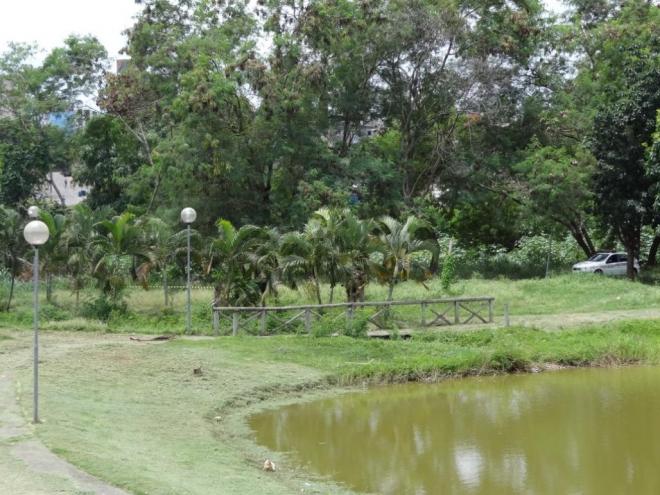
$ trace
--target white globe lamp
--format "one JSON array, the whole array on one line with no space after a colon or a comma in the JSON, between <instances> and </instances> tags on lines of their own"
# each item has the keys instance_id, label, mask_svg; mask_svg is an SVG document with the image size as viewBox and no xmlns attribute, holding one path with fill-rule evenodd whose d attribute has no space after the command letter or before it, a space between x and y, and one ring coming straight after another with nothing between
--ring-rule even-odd
<instances>
[{"instance_id":1,"label":"white globe lamp","mask_svg":"<svg viewBox=\"0 0 660 495\"><path fill-rule=\"evenodd\" d=\"M31 220L25 227L23 233L25 240L31 245L35 247L41 246L47 242L49 238L49 230L46 224L39 220Z\"/></svg>"},{"instance_id":2,"label":"white globe lamp","mask_svg":"<svg viewBox=\"0 0 660 495\"><path fill-rule=\"evenodd\" d=\"M190 207L185 207L187 208L182 209L180 217L182 222L183 223L188 225L194 223L197 215L195 210L194 209Z\"/></svg>"}]
</instances>

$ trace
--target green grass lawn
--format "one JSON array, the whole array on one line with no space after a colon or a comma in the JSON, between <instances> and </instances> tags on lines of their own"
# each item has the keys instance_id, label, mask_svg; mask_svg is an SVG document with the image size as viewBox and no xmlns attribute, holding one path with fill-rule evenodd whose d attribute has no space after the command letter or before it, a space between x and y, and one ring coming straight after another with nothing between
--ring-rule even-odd
<instances>
[{"instance_id":1,"label":"green grass lawn","mask_svg":"<svg viewBox=\"0 0 660 495\"><path fill-rule=\"evenodd\" d=\"M42 415L45 421L36 431L51 449L94 475L139 494L204 494L211 493L238 494L343 493L342 488L309 477L277 454L263 450L252 442L245 418L261 408L341 392L347 386L357 384L441 379L445 377L520 371L561 365L613 365L637 363L656 364L660 361L660 320L626 322L554 333L518 328L420 334L409 340L378 341L343 337L317 338L303 336L245 337L196 340L180 339L164 343L137 343L121 335L112 336L112 343L94 344L109 337L88 333L46 332L43 337L42 368ZM30 367L26 363L19 368L20 399L25 411L31 410ZM2 331L0 335L11 335L13 344L29 350L30 331ZM259 469L266 457L274 458L280 467L276 473L265 473ZM202 375L195 375L192 369L202 367Z\"/></svg>"},{"instance_id":2,"label":"green grass lawn","mask_svg":"<svg viewBox=\"0 0 660 495\"><path fill-rule=\"evenodd\" d=\"M343 493L342 489L323 480L314 480L275 454L253 444L246 422L247 416L260 408L337 393L355 384L441 379L445 377L530 370L534 368L640 363L657 364L660 360L660 320L623 322L552 332L521 328L489 328L467 331L440 331L415 334L411 340L378 341L345 337L327 338L283 334L267 338L241 337L197 340L181 339L165 343L137 343L121 333L181 333L183 326L184 292L176 292L172 307L164 308L161 291L133 289L125 294L129 312L102 322L76 317L73 295L64 287L57 287L54 304L43 303L41 317L43 332L41 398L44 423L37 427L37 433L51 449L92 474L138 494L198 494L217 493L238 494ZM467 296L494 296L498 315L504 303L510 304L511 315L552 315L570 322L569 313L596 313L607 311L660 308L660 290L654 286L604 277L563 275L545 280L468 280L457 283L450 292L443 291L437 279L423 286L408 282L395 288L395 300ZM9 359L17 352L29 355L32 320L30 284L19 286L14 310L0 313L0 358ZM211 333L209 290L195 290L194 294L193 326L197 333ZM21 405L28 416L31 406L31 372L26 360L16 365ZM305 293L282 289L273 304L295 304L311 302ZM259 468L265 457L274 457L280 466L276 473L263 473ZM384 300L385 288L372 284L366 293L369 300ZM192 373L199 366L203 371L201 377ZM83 300L92 298L95 292L84 293ZM7 455L0 444L0 458ZM343 300L340 290L335 300Z\"/></svg>"}]
</instances>

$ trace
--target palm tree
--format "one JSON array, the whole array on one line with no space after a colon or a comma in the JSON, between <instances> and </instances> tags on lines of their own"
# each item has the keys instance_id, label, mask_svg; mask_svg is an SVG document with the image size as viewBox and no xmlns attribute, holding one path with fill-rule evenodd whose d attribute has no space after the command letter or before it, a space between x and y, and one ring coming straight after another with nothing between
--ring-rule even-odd
<instances>
[{"instance_id":1,"label":"palm tree","mask_svg":"<svg viewBox=\"0 0 660 495\"><path fill-rule=\"evenodd\" d=\"M305 226L303 232L291 232L282 236L280 243L280 249L283 281L294 289L300 281L308 282L311 287L318 304L322 304L322 298L320 286L321 281L327 281L330 286L329 303L333 301L335 287L345 280L348 268L347 264L346 253L342 252L342 244L340 240L342 226L347 210L332 210L324 208L315 212Z\"/></svg>"},{"instance_id":2,"label":"palm tree","mask_svg":"<svg viewBox=\"0 0 660 495\"><path fill-rule=\"evenodd\" d=\"M11 278L9 295L4 310L9 311L13 297L16 275L18 275L22 260L20 257L25 245L23 241L21 215L15 210L5 206L0 205L0 253L3 259L3 263L9 273Z\"/></svg>"},{"instance_id":3,"label":"palm tree","mask_svg":"<svg viewBox=\"0 0 660 495\"><path fill-rule=\"evenodd\" d=\"M277 284L279 280L281 270L279 252L280 232L275 228L269 228L263 227L258 235L255 235L252 250L247 253L251 263L254 277L261 293L260 304L265 307L266 298L271 295L277 295Z\"/></svg>"},{"instance_id":4,"label":"palm tree","mask_svg":"<svg viewBox=\"0 0 660 495\"><path fill-rule=\"evenodd\" d=\"M106 220L95 224L99 233L94 243L94 250L95 264L93 273L99 282L100 287L104 294L109 295L114 302L119 300L126 283L126 275L131 267L131 257L146 258L140 242L139 230L134 224L134 215L126 212L121 215L115 217L110 221Z\"/></svg>"},{"instance_id":5,"label":"palm tree","mask_svg":"<svg viewBox=\"0 0 660 495\"><path fill-rule=\"evenodd\" d=\"M322 305L322 299L320 287L320 280L324 262L326 244L322 242L315 242L320 240L318 236L310 234L309 227L304 233L298 232L290 232L283 235L280 240L281 270L282 281L291 288L296 289L300 282L310 283L316 302Z\"/></svg>"},{"instance_id":6,"label":"palm tree","mask_svg":"<svg viewBox=\"0 0 660 495\"><path fill-rule=\"evenodd\" d=\"M161 273L163 281L164 302L165 306L169 305L168 269L177 254L181 252L186 242L186 230L173 233L171 228L161 219L154 217L141 218L138 226L141 231L140 245L143 246L143 252L146 258L137 268L137 276L144 288L148 288L149 275L153 270Z\"/></svg>"},{"instance_id":7,"label":"palm tree","mask_svg":"<svg viewBox=\"0 0 660 495\"><path fill-rule=\"evenodd\" d=\"M39 215L40 220L46 224L49 230L49 239L40 249L40 253L43 253L43 260L42 269L46 276L46 298L48 302L52 302L52 286L53 276L63 269L66 263L67 255L65 247L62 238L67 225L67 217L59 213L52 214L45 210L40 210Z\"/></svg>"},{"instance_id":8,"label":"palm tree","mask_svg":"<svg viewBox=\"0 0 660 495\"><path fill-rule=\"evenodd\" d=\"M207 273L214 272L216 283L214 293L214 304L219 305L253 305L261 300L261 292L254 276L254 251L264 231L260 228L252 225L246 225L237 230L228 220L219 219L216 224L220 235L211 244Z\"/></svg>"},{"instance_id":9,"label":"palm tree","mask_svg":"<svg viewBox=\"0 0 660 495\"><path fill-rule=\"evenodd\" d=\"M65 263L66 271L71 281L71 288L76 296L76 312L79 308L80 292L85 286L92 271L92 251L97 233L95 226L105 211L93 212L85 203L80 203L69 211L65 229L61 240L66 257Z\"/></svg>"},{"instance_id":10,"label":"palm tree","mask_svg":"<svg viewBox=\"0 0 660 495\"><path fill-rule=\"evenodd\" d=\"M342 210L323 208L318 210L312 215L305 228L305 235L313 247L313 252L319 255L318 274L326 280L330 286L329 303L332 304L335 287L345 279L346 265L345 254L342 250L342 244L340 240L342 225L349 210Z\"/></svg>"},{"instance_id":11,"label":"palm tree","mask_svg":"<svg viewBox=\"0 0 660 495\"><path fill-rule=\"evenodd\" d=\"M388 284L388 293L387 302L392 300L394 287L396 283L410 279L422 281L430 277L430 272L412 254L423 250L433 252L438 244L431 242L432 232L428 224L412 216L408 217L404 224L391 217L385 216L378 221L376 228L378 239L378 251L382 256L382 261L375 266L377 275L382 282Z\"/></svg>"},{"instance_id":12,"label":"palm tree","mask_svg":"<svg viewBox=\"0 0 660 495\"><path fill-rule=\"evenodd\" d=\"M338 237L344 265L343 274L343 282L346 292L347 301L352 302L364 301L365 288L369 281L370 274L373 270L371 255L377 248L377 239L371 234L374 229L374 222L370 220L361 220L350 211L345 213Z\"/></svg>"}]
</instances>

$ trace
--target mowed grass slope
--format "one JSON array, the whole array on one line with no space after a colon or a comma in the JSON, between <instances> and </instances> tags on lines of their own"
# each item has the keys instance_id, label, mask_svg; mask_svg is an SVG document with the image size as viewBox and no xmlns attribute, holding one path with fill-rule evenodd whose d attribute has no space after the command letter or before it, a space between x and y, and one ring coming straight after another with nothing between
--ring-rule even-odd
<instances>
[{"instance_id":1,"label":"mowed grass slope","mask_svg":"<svg viewBox=\"0 0 660 495\"><path fill-rule=\"evenodd\" d=\"M78 348L63 357L48 359L48 344L44 345L41 381L41 408L44 424L38 426L38 436L55 452L90 473L136 494L164 494L255 493L284 494L297 493L299 488L280 476L262 472L258 466L264 459L256 453L242 449L239 442L228 441L235 431L224 431L225 424L214 419L216 409L231 397L253 396L253 390L314 383L322 377L320 372L291 363L240 359L219 347L200 348L177 344L134 344ZM29 371L25 369L22 375L24 408L29 411L31 402ZM197 376L192 370L200 367L203 373Z\"/></svg>"},{"instance_id":2,"label":"mowed grass slope","mask_svg":"<svg viewBox=\"0 0 660 495\"><path fill-rule=\"evenodd\" d=\"M38 435L55 451L90 473L135 493L164 494L238 494L343 493L342 488L309 478L277 455L253 445L245 418L261 407L272 407L284 401L302 400L343 390L343 385L413 380L438 380L444 377L521 371L557 365L657 364L660 360L660 322L649 320L549 333L538 330L518 328L439 332L416 336L409 340L378 341L343 337L319 338L299 336L245 337L198 340L181 339L164 343L141 343L115 336L116 344L91 345L98 337L91 334L50 333L44 336L42 372L42 413L46 423L38 426ZM27 412L31 406L30 369L26 364L20 371L22 405ZM277 473L264 473L260 468L266 456L275 459L279 467ZM67 339L88 340L90 345L77 345L65 353L53 351L67 345ZM10 332L16 338L29 343L29 332ZM193 369L202 367L202 375L193 374Z\"/></svg>"}]
</instances>

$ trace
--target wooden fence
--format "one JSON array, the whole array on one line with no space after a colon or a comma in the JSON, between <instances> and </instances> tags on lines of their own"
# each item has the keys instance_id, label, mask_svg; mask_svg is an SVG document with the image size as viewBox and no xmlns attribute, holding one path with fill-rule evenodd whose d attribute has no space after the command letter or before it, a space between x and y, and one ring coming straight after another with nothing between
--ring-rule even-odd
<instances>
[{"instance_id":1,"label":"wooden fence","mask_svg":"<svg viewBox=\"0 0 660 495\"><path fill-rule=\"evenodd\" d=\"M265 307L227 307L213 306L213 327L215 335L226 334L236 335L241 330L251 334L266 335L281 332L311 332L314 320L330 325L335 325L339 329L350 329L358 317L363 324L371 324L372 328L380 330L410 328L434 327L474 323L493 323L493 297L466 297L464 298L436 299L413 301L366 302Z\"/></svg>"}]
</instances>

